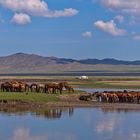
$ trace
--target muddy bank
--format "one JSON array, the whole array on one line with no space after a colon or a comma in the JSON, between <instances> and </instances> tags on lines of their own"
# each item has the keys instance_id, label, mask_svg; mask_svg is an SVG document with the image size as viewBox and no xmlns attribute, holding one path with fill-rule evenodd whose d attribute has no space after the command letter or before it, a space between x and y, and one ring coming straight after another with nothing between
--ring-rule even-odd
<instances>
[{"instance_id":1,"label":"muddy bank","mask_svg":"<svg viewBox=\"0 0 140 140\"><path fill-rule=\"evenodd\" d=\"M46 102L48 103L42 102L43 103L35 102L28 101L16 100L0 100L0 109L3 108L12 108L10 109L18 108L18 110L22 110L26 111L30 110L43 109L51 108L62 107L85 107L86 109L86 107L90 108L88 107L95 108L100 108L106 110L121 110L125 109L132 110L140 110L140 104L123 103L102 103L90 101L81 101L77 99L77 101L75 100L76 101L67 100L63 100L56 102Z\"/></svg>"}]
</instances>

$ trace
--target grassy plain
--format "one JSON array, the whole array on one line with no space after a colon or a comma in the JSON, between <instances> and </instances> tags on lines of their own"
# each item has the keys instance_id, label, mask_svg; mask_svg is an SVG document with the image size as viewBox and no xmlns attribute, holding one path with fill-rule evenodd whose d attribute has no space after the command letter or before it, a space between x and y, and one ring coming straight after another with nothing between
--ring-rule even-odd
<instances>
[{"instance_id":1,"label":"grassy plain","mask_svg":"<svg viewBox=\"0 0 140 140\"><path fill-rule=\"evenodd\" d=\"M67 82L75 88L81 88L79 87L86 88L120 88L118 89L123 88L140 89L140 76L89 76L89 79L87 80L80 80L78 79L74 76L1 76L0 78L0 82L12 80L17 80L24 81L30 83L34 83L38 82L41 83L54 82L69 81Z\"/></svg>"},{"instance_id":2,"label":"grassy plain","mask_svg":"<svg viewBox=\"0 0 140 140\"><path fill-rule=\"evenodd\" d=\"M76 80L72 82L72 84L79 87L94 88L111 88L126 89L130 88L131 89L140 89L140 77L116 77L108 76L106 77L89 77L89 80L82 81L80 80Z\"/></svg>"},{"instance_id":3,"label":"grassy plain","mask_svg":"<svg viewBox=\"0 0 140 140\"><path fill-rule=\"evenodd\" d=\"M78 79L74 76L9 76L1 76L0 78L0 82L2 82L12 80L16 80L23 81L29 83L29 84L38 82L40 83L55 82L66 81L75 88L108 88L127 89L140 89L140 77L138 76L122 76L124 77L118 76L90 76L88 80L82 80ZM80 103L76 100L79 98L80 94L80 93L84 93L84 91L76 91L76 89L74 93L70 93L64 90L62 95L58 94L54 94L36 93L30 93L32 92L24 93L25 92L20 93L16 92L17 93L11 92L13 93L7 92L0 92L0 102L5 100L6 101L19 101L35 103L51 103L56 105L57 107L57 103L63 103L60 105L68 105L73 103L78 105Z\"/></svg>"}]
</instances>

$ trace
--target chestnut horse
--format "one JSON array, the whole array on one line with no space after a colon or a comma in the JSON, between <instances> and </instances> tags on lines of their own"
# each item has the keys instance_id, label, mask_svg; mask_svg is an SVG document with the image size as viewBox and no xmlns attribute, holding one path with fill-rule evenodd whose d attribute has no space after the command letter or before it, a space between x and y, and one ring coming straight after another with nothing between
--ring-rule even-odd
<instances>
[{"instance_id":1,"label":"chestnut horse","mask_svg":"<svg viewBox=\"0 0 140 140\"><path fill-rule=\"evenodd\" d=\"M53 82L55 83L49 83L45 84L45 93L58 93L59 92L61 94L63 90L63 88L66 88L64 87L69 85L68 84L67 82L63 82L57 83Z\"/></svg>"}]
</instances>

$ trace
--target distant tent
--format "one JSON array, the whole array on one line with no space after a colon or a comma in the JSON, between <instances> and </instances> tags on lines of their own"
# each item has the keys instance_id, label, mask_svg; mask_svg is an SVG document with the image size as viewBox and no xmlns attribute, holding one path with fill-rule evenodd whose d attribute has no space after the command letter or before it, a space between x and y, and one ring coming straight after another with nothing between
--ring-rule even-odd
<instances>
[{"instance_id":1,"label":"distant tent","mask_svg":"<svg viewBox=\"0 0 140 140\"><path fill-rule=\"evenodd\" d=\"M81 77L77 77L77 79L84 80L88 80L89 79L88 76L79 76Z\"/></svg>"}]
</instances>

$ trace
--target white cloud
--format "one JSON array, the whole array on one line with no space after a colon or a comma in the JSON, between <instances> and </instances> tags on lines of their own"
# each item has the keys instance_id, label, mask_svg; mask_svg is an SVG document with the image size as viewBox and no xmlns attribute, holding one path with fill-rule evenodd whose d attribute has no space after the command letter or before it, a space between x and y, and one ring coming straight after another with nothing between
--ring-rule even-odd
<instances>
[{"instance_id":1,"label":"white cloud","mask_svg":"<svg viewBox=\"0 0 140 140\"><path fill-rule=\"evenodd\" d=\"M111 10L116 11L123 13L125 13L135 15L140 15L140 1L138 0L99 0L100 2Z\"/></svg>"},{"instance_id":2,"label":"white cloud","mask_svg":"<svg viewBox=\"0 0 140 140\"><path fill-rule=\"evenodd\" d=\"M92 33L89 31L87 31L83 33L82 36L86 38L91 38L92 37Z\"/></svg>"},{"instance_id":3,"label":"white cloud","mask_svg":"<svg viewBox=\"0 0 140 140\"><path fill-rule=\"evenodd\" d=\"M22 13L17 14L17 12L13 17L11 21L11 22L15 24L19 24L23 25L31 22L30 16L26 14Z\"/></svg>"},{"instance_id":4,"label":"white cloud","mask_svg":"<svg viewBox=\"0 0 140 140\"><path fill-rule=\"evenodd\" d=\"M24 128L19 128L14 131L14 135L12 140L47 140L48 139L47 136L33 136L31 135L29 130Z\"/></svg>"},{"instance_id":5,"label":"white cloud","mask_svg":"<svg viewBox=\"0 0 140 140\"><path fill-rule=\"evenodd\" d=\"M116 16L115 19L119 21L121 23L125 22L124 21L124 16L120 15Z\"/></svg>"},{"instance_id":6,"label":"white cloud","mask_svg":"<svg viewBox=\"0 0 140 140\"><path fill-rule=\"evenodd\" d=\"M20 12L25 12L29 13L33 15L42 15L47 9L48 11L48 7L47 3L43 2L45 1L35 0L0 0L0 4L4 7L17 12L17 11Z\"/></svg>"},{"instance_id":7,"label":"white cloud","mask_svg":"<svg viewBox=\"0 0 140 140\"><path fill-rule=\"evenodd\" d=\"M60 17L73 16L79 13L78 12L76 9L68 8L70 9L59 10L51 11L45 12L47 13L43 16L51 18L54 17Z\"/></svg>"},{"instance_id":8,"label":"white cloud","mask_svg":"<svg viewBox=\"0 0 140 140\"><path fill-rule=\"evenodd\" d=\"M43 134L45 133L43 133L36 135L32 133L29 129L23 128L18 128L14 130L13 136L8 139L11 140L45 140L52 139L56 139L58 138L64 140L62 139L67 140L75 140L77 139L75 134L71 133L66 133L66 134L58 132L52 132Z\"/></svg>"},{"instance_id":9,"label":"white cloud","mask_svg":"<svg viewBox=\"0 0 140 140\"><path fill-rule=\"evenodd\" d=\"M133 133L131 134L132 138L139 139L140 139L140 133Z\"/></svg>"},{"instance_id":10,"label":"white cloud","mask_svg":"<svg viewBox=\"0 0 140 140\"><path fill-rule=\"evenodd\" d=\"M111 132L113 131L116 125L115 121L114 120L110 120L110 121L99 123L96 127L96 132L98 133Z\"/></svg>"},{"instance_id":11,"label":"white cloud","mask_svg":"<svg viewBox=\"0 0 140 140\"><path fill-rule=\"evenodd\" d=\"M119 29L116 24L113 20L106 22L105 22L101 20L97 21L94 23L94 26L101 30L114 36L121 36L125 35L126 31L123 29Z\"/></svg>"},{"instance_id":12,"label":"white cloud","mask_svg":"<svg viewBox=\"0 0 140 140\"><path fill-rule=\"evenodd\" d=\"M140 35L137 35L132 38L135 40L140 41Z\"/></svg>"},{"instance_id":13,"label":"white cloud","mask_svg":"<svg viewBox=\"0 0 140 140\"><path fill-rule=\"evenodd\" d=\"M29 15L39 16L50 17L64 17L77 15L79 11L75 9L71 8L66 9L62 10L55 10L53 11L48 8L48 4L43 0L0 0L0 5L2 5L2 6L11 10L15 12L20 12L27 13Z\"/></svg>"}]
</instances>

